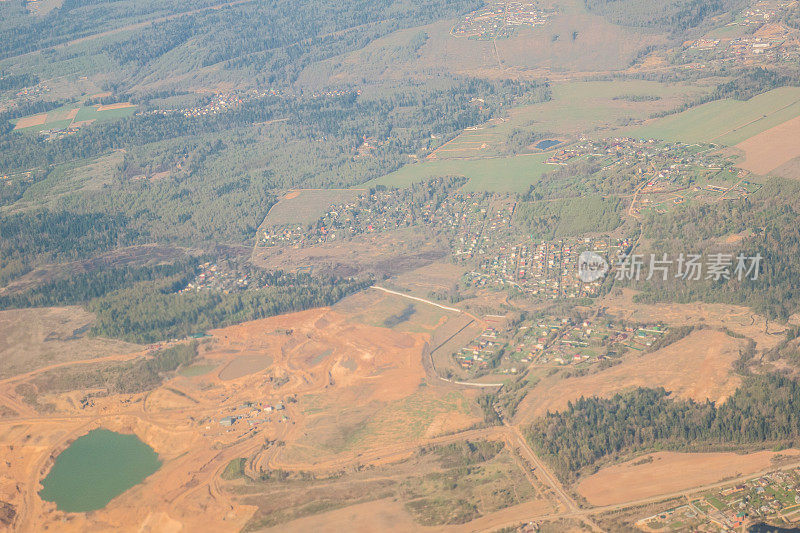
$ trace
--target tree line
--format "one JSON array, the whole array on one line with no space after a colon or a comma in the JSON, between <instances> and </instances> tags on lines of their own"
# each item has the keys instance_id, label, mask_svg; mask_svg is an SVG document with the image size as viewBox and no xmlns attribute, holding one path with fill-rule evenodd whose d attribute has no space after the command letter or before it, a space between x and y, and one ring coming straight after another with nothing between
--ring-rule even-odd
<instances>
[{"instance_id":1,"label":"tree line","mask_svg":"<svg viewBox=\"0 0 800 533\"><path fill-rule=\"evenodd\" d=\"M703 402L675 399L663 388L638 388L630 392L619 393L610 398L582 398L569 403L565 411L547 414L533 423L528 431L528 438L538 452L544 455L563 479L573 479L580 472L608 458L625 456L652 450L677 450L746 449L779 445L795 445L800 442L800 385L794 380L778 374L746 376L741 387L725 402L719 405L709 401Z\"/></svg>"}]
</instances>

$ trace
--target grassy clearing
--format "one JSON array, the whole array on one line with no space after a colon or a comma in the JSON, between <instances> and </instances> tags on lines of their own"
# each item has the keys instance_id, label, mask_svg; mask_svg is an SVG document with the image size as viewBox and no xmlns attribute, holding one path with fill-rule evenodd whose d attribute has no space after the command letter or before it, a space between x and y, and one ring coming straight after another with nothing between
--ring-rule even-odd
<instances>
[{"instance_id":1,"label":"grassy clearing","mask_svg":"<svg viewBox=\"0 0 800 533\"><path fill-rule=\"evenodd\" d=\"M218 367L214 364L198 364L183 368L178 371L178 374L185 377L196 377L201 376L207 374Z\"/></svg>"},{"instance_id":2,"label":"grassy clearing","mask_svg":"<svg viewBox=\"0 0 800 533\"><path fill-rule=\"evenodd\" d=\"M732 146L768 129L800 115L800 88L781 88L764 93L744 102L728 99L708 103L674 115L655 120L645 126L628 130L627 134L640 138L653 138L691 143L700 142L710 142Z\"/></svg>"},{"instance_id":3,"label":"grassy clearing","mask_svg":"<svg viewBox=\"0 0 800 533\"><path fill-rule=\"evenodd\" d=\"M463 176L469 178L469 182L464 186L464 190L477 191L508 192L527 192L530 186L539 182L543 174L554 168L543 163L549 156L545 154L534 154L510 157L475 160L434 160L408 165L394 172L368 183L369 186L381 185L404 187L427 179L446 176Z\"/></svg>"},{"instance_id":4,"label":"grassy clearing","mask_svg":"<svg viewBox=\"0 0 800 533\"><path fill-rule=\"evenodd\" d=\"M607 129L618 127L631 120L643 120L656 111L671 109L706 92L707 88L686 84L670 84L639 80L623 81L576 82L553 84L551 101L515 109L509 111L509 120L498 128L509 132L515 128L529 129L540 132L559 134L595 134L603 137L611 135ZM631 97L646 97L652 100L631 101Z\"/></svg>"},{"instance_id":5,"label":"grassy clearing","mask_svg":"<svg viewBox=\"0 0 800 533\"><path fill-rule=\"evenodd\" d=\"M247 461L246 458L235 458L230 461L222 473L221 478L225 480L232 480L244 477L244 468Z\"/></svg>"},{"instance_id":6,"label":"grassy clearing","mask_svg":"<svg viewBox=\"0 0 800 533\"><path fill-rule=\"evenodd\" d=\"M346 453L351 454L377 448L394 443L406 443L416 441L423 437L438 417L448 415L465 419L469 418L473 411L472 402L461 392L452 392L442 395L420 388L417 392L400 400L379 404L375 402L342 410L339 403L316 396L303 396L301 406L305 414L315 416L304 428L304 435L295 442L287 445L286 460L293 462L314 462Z\"/></svg>"},{"instance_id":7,"label":"grassy clearing","mask_svg":"<svg viewBox=\"0 0 800 533\"><path fill-rule=\"evenodd\" d=\"M422 304L414 304L414 312L409 314L404 320L398 322L395 318L403 316L409 306L410 301L399 296L384 294L374 294L378 291L370 291L369 296L358 295L359 299L353 298L353 302L345 302L337 308L343 312L352 314L350 318L352 321L377 327L388 327L397 331L415 333L431 332L439 323L443 317L448 316L448 312L434 306Z\"/></svg>"},{"instance_id":8,"label":"grassy clearing","mask_svg":"<svg viewBox=\"0 0 800 533\"><path fill-rule=\"evenodd\" d=\"M310 224L318 220L332 205L351 201L361 192L357 190L336 190L332 189L320 190L304 190L290 191L287 195L271 208L264 222L264 226L279 226L287 224Z\"/></svg>"}]
</instances>

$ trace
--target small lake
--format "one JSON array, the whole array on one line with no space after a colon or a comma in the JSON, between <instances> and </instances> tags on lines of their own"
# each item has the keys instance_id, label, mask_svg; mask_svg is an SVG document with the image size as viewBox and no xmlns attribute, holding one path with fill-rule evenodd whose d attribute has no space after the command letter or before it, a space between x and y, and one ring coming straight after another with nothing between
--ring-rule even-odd
<instances>
[{"instance_id":1,"label":"small lake","mask_svg":"<svg viewBox=\"0 0 800 533\"><path fill-rule=\"evenodd\" d=\"M103 429L96 429L77 439L57 457L53 466L46 478L42 482L43 488L39 494L43 500L57 503L57 509L68 512L83 512L101 509L107 505L110 500L136 485L158 470L162 463L153 449L133 435L122 434Z\"/></svg>"},{"instance_id":2,"label":"small lake","mask_svg":"<svg viewBox=\"0 0 800 533\"><path fill-rule=\"evenodd\" d=\"M535 145L536 148L542 150L546 150L555 146L562 144L563 141L559 140L549 139L547 140L543 140L539 142Z\"/></svg>"}]
</instances>

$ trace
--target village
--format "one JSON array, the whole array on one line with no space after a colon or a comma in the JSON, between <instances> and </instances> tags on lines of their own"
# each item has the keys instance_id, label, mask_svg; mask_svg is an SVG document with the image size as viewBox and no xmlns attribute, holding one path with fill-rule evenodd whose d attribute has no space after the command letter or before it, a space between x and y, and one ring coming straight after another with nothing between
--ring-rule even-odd
<instances>
[{"instance_id":1,"label":"village","mask_svg":"<svg viewBox=\"0 0 800 533\"><path fill-rule=\"evenodd\" d=\"M227 293L247 289L250 283L249 274L240 272L224 264L220 265L213 262L206 262L198 266L198 271L194 279L183 288L178 291L178 293L207 291Z\"/></svg>"},{"instance_id":2,"label":"village","mask_svg":"<svg viewBox=\"0 0 800 533\"><path fill-rule=\"evenodd\" d=\"M587 237L582 239L568 239L549 242L522 242L512 245L501 243L493 250L481 249L482 258L476 269L467 273L466 278L468 286L483 288L508 289L533 297L549 299L569 299L598 296L602 285L602 280L587 282L581 280L578 276L578 259L581 253L590 251L604 258L610 266L632 245L629 238L603 237L599 238Z\"/></svg>"},{"instance_id":3,"label":"village","mask_svg":"<svg viewBox=\"0 0 800 533\"><path fill-rule=\"evenodd\" d=\"M452 356L458 366L473 378L490 372L500 374L517 374L534 367L557 367L571 365L581 368L606 361L612 361L630 350L642 352L652 349L669 330L664 324L640 324L626 323L606 317L567 317L544 313L534 317L526 317L502 327L490 327Z\"/></svg>"},{"instance_id":4,"label":"village","mask_svg":"<svg viewBox=\"0 0 800 533\"><path fill-rule=\"evenodd\" d=\"M719 153L713 145L673 143L627 138L614 138L598 141L583 139L565 148L558 150L547 160L547 164L564 166L581 161L589 161L602 166L601 176L614 178L619 193L627 193L631 197L629 212L632 216L638 217L646 213L665 214L676 206L687 202L706 203L723 199L733 200L743 198L759 189L760 185L749 181L747 171L736 168L732 159Z\"/></svg>"},{"instance_id":5,"label":"village","mask_svg":"<svg viewBox=\"0 0 800 533\"><path fill-rule=\"evenodd\" d=\"M739 64L765 65L795 60L800 56L800 33L795 24L786 23L790 10L798 5L796 0L768 0L756 3L745 9L721 31L715 31L701 38L687 43L680 55L682 61L719 61L726 62L735 61Z\"/></svg>"},{"instance_id":6,"label":"village","mask_svg":"<svg viewBox=\"0 0 800 533\"><path fill-rule=\"evenodd\" d=\"M722 532L739 530L743 525L754 522L782 523L784 518L789 521L795 521L800 510L800 467L789 470L777 470L759 477L701 493L690 498L688 503L642 519L636 525L641 529L652 532L687 530L710 532Z\"/></svg>"},{"instance_id":7,"label":"village","mask_svg":"<svg viewBox=\"0 0 800 533\"><path fill-rule=\"evenodd\" d=\"M546 24L552 14L542 10L536 2L524 1L510 1L512 2L493 3L467 15L461 22L452 29L451 34L457 37L465 37L473 39L489 39L510 37L514 28L523 26L534 27Z\"/></svg>"}]
</instances>

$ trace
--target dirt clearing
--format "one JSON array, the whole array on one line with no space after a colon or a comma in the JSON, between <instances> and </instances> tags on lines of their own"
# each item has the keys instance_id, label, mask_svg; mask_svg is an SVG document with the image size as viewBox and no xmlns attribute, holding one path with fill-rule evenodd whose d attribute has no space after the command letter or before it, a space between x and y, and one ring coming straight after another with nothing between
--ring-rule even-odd
<instances>
[{"instance_id":1,"label":"dirt clearing","mask_svg":"<svg viewBox=\"0 0 800 533\"><path fill-rule=\"evenodd\" d=\"M580 482L576 487L577 491L593 505L611 505L675 492L718 482L728 478L756 473L771 468L773 459L778 455L800 459L800 450L785 450L781 452L765 451L743 455L732 453L686 453L664 452L655 453L620 464L604 468Z\"/></svg>"},{"instance_id":2,"label":"dirt clearing","mask_svg":"<svg viewBox=\"0 0 800 533\"><path fill-rule=\"evenodd\" d=\"M101 357L116 354L124 354L142 351L142 346L109 339L88 337L88 333L95 319L94 315L78 307L63 307L0 311L0 378L21 374L42 367L63 362Z\"/></svg>"},{"instance_id":3,"label":"dirt clearing","mask_svg":"<svg viewBox=\"0 0 800 533\"><path fill-rule=\"evenodd\" d=\"M745 161L739 166L757 174L767 174L795 158L800 156L800 117L795 118L761 133L737 145L745 154Z\"/></svg>"},{"instance_id":4,"label":"dirt clearing","mask_svg":"<svg viewBox=\"0 0 800 533\"><path fill-rule=\"evenodd\" d=\"M634 302L633 298L638 291L624 289L620 292L616 291L602 299L601 305L605 307L608 314L627 321L647 323L659 322L672 326L690 326L705 325L711 327L724 327L754 340L759 349L770 349L784 339L785 327L773 322L768 323L765 317L755 313L747 307L723 304L711 304L699 302L684 304L661 303L657 304L643 304Z\"/></svg>"},{"instance_id":5,"label":"dirt clearing","mask_svg":"<svg viewBox=\"0 0 800 533\"><path fill-rule=\"evenodd\" d=\"M223 380L231 380L246 376L264 370L272 364L272 358L264 354L255 354L257 355L243 356L238 357L225 366L219 373L219 378Z\"/></svg>"},{"instance_id":6,"label":"dirt clearing","mask_svg":"<svg viewBox=\"0 0 800 533\"><path fill-rule=\"evenodd\" d=\"M119 103L105 105L100 105L98 108L98 112L106 111L111 110L128 108L136 106L128 102L123 102Z\"/></svg>"},{"instance_id":7,"label":"dirt clearing","mask_svg":"<svg viewBox=\"0 0 800 533\"><path fill-rule=\"evenodd\" d=\"M47 117L47 112L42 114L36 115L19 119L15 125L14 130L17 130L45 124Z\"/></svg>"},{"instance_id":8,"label":"dirt clearing","mask_svg":"<svg viewBox=\"0 0 800 533\"><path fill-rule=\"evenodd\" d=\"M735 391L741 380L737 375L731 373L732 364L739 356L739 349L743 341L735 339L720 331L700 330L673 344L651 353L628 355L622 363L608 369L589 375L564 379L558 376L545 379L528 394L520 406L519 413L522 418L531 419L544 415L547 411L559 411L566 407L568 401L591 396L609 397L618 392L634 387L663 387L683 398L691 398L698 401L708 399L719 402L723 401Z\"/></svg>"}]
</instances>

